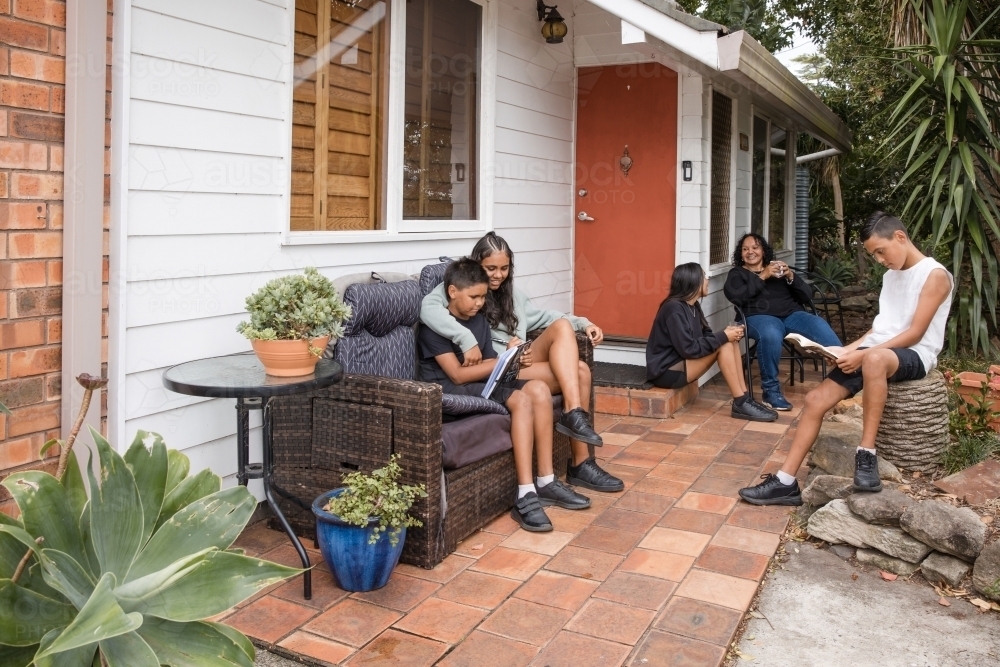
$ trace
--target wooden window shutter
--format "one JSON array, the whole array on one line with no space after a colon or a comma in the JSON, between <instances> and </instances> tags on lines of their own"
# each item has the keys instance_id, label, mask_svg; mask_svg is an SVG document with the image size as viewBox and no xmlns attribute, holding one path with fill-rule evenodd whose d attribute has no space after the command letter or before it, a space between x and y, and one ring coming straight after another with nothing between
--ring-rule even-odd
<instances>
[{"instance_id":1,"label":"wooden window shutter","mask_svg":"<svg viewBox=\"0 0 1000 667\"><path fill-rule=\"evenodd\" d=\"M730 209L732 130L732 102L730 98L713 90L712 105L711 180L710 205L710 264L724 263L728 260L730 239Z\"/></svg>"},{"instance_id":2,"label":"wooden window shutter","mask_svg":"<svg viewBox=\"0 0 1000 667\"><path fill-rule=\"evenodd\" d=\"M296 82L293 100L291 230L296 231L367 230L380 228L383 174L382 168L385 85L385 3L374 0L363 0L352 7L341 0L296 0L295 38Z\"/></svg>"}]
</instances>

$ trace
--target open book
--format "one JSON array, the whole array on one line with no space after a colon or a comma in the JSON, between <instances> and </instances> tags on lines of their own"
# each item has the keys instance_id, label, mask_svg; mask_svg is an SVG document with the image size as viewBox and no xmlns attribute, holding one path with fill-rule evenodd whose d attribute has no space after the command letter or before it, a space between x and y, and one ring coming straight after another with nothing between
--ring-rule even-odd
<instances>
[{"instance_id":1,"label":"open book","mask_svg":"<svg viewBox=\"0 0 1000 667\"><path fill-rule=\"evenodd\" d=\"M832 361L836 361L841 355L841 353L819 344L799 334L791 333L784 337L784 340L789 342L800 354L807 356L815 356L824 357Z\"/></svg>"},{"instance_id":2,"label":"open book","mask_svg":"<svg viewBox=\"0 0 1000 667\"><path fill-rule=\"evenodd\" d=\"M520 368L520 357L527 343L522 344L506 350L499 356L492 372L481 395L485 398L489 399L497 387L505 385L517 379Z\"/></svg>"}]
</instances>

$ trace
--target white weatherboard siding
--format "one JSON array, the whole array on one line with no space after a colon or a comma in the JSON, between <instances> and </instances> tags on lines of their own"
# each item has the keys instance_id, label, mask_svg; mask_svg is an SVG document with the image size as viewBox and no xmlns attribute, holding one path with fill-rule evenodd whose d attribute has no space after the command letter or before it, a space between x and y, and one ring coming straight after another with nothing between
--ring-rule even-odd
<instances>
[{"instance_id":1,"label":"white weatherboard siding","mask_svg":"<svg viewBox=\"0 0 1000 667\"><path fill-rule=\"evenodd\" d=\"M370 270L415 273L442 255L461 256L470 250L474 237L418 239L342 244L284 245L288 212L287 188L290 127L292 0L217 0L213 2L134 0L129 8L129 39L115 42L128 66L126 91L116 118L129 119L121 133L123 184L115 226L117 330L121 339L111 371L119 388L110 407L112 433L123 448L138 429L160 432L171 447L186 451L196 469L208 466L235 484L235 401L192 398L164 390L159 378L171 364L251 349L234 327L245 315L244 298L272 278L316 265L329 278ZM498 4L496 71L496 151L493 172L482 176L495 178L494 227L516 250L518 285L544 307L570 310L572 297L572 181L575 71L570 43L554 47L543 43L532 0L491 0ZM259 414L252 413L252 456L260 457Z\"/></svg>"}]
</instances>

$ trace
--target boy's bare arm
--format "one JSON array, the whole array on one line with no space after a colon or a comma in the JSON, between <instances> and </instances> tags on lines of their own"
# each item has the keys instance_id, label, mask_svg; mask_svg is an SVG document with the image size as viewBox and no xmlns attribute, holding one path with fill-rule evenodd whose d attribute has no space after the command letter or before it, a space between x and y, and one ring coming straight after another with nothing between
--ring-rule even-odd
<instances>
[{"instance_id":1,"label":"boy's bare arm","mask_svg":"<svg viewBox=\"0 0 1000 667\"><path fill-rule=\"evenodd\" d=\"M491 375L497 359L489 359L473 366L462 366L456 354L450 352L435 356L437 362L452 382L456 384L464 384L486 380Z\"/></svg>"}]
</instances>

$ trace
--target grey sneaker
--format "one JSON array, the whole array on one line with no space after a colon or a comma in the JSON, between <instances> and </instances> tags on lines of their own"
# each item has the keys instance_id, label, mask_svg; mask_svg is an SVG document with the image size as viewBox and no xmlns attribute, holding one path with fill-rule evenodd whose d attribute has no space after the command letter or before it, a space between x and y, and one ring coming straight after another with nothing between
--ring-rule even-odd
<instances>
[{"instance_id":1,"label":"grey sneaker","mask_svg":"<svg viewBox=\"0 0 1000 667\"><path fill-rule=\"evenodd\" d=\"M553 505L571 510L577 510L589 508L591 504L590 499L576 492L557 478L554 481L543 487L536 487L539 501L543 507Z\"/></svg>"},{"instance_id":2,"label":"grey sneaker","mask_svg":"<svg viewBox=\"0 0 1000 667\"><path fill-rule=\"evenodd\" d=\"M737 404L735 399L732 406L731 415L733 418L759 422L772 422L778 419L778 413L753 401L748 399L741 405Z\"/></svg>"}]
</instances>

